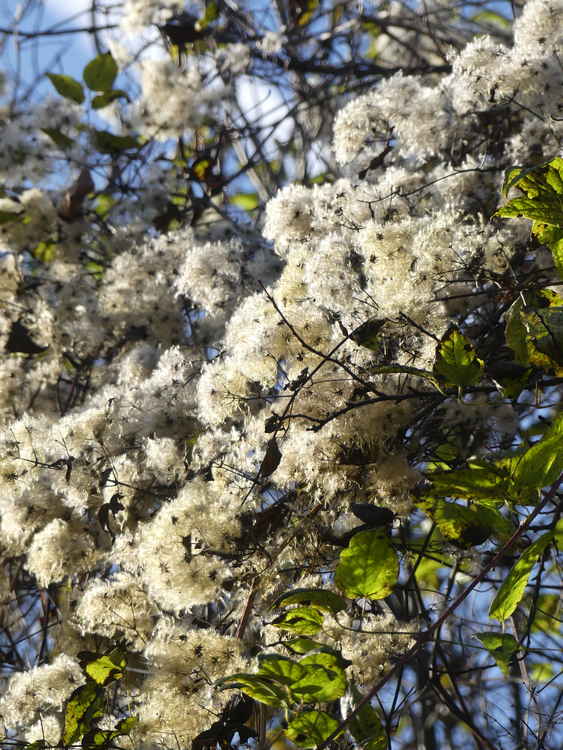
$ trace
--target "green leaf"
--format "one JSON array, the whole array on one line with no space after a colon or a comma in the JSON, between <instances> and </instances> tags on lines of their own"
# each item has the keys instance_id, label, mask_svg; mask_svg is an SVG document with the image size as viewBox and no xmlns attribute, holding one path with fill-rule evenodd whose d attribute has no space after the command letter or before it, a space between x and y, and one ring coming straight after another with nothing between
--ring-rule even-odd
<instances>
[{"instance_id":1,"label":"green leaf","mask_svg":"<svg viewBox=\"0 0 563 750\"><path fill-rule=\"evenodd\" d=\"M489 521L486 511L490 509L473 506L467 507L438 498L421 501L419 505L434 521L441 534L447 539L464 549L481 544L488 539L491 533Z\"/></svg>"},{"instance_id":2,"label":"green leaf","mask_svg":"<svg viewBox=\"0 0 563 750\"><path fill-rule=\"evenodd\" d=\"M219 11L218 4L215 0L211 0L206 3L205 11L203 17L198 20L195 25L195 28L198 32L203 30L219 17Z\"/></svg>"},{"instance_id":3,"label":"green leaf","mask_svg":"<svg viewBox=\"0 0 563 750\"><path fill-rule=\"evenodd\" d=\"M367 321L357 328L350 336L351 340L358 344L376 352L380 350L381 344L379 334L386 322L386 319L373 319Z\"/></svg>"},{"instance_id":4,"label":"green leaf","mask_svg":"<svg viewBox=\"0 0 563 750\"><path fill-rule=\"evenodd\" d=\"M489 500L496 504L501 504L506 496L508 491L511 476L507 470L493 464L475 461L469 463L468 468L448 471L433 471L427 474L428 479L432 482L432 493L450 497L455 497L470 500Z\"/></svg>"},{"instance_id":5,"label":"green leaf","mask_svg":"<svg viewBox=\"0 0 563 750\"><path fill-rule=\"evenodd\" d=\"M261 676L248 673L236 673L218 681L217 685L223 689L236 689L240 690L250 697L259 702L276 707L280 707L288 702L288 694L286 690L283 686L268 678Z\"/></svg>"},{"instance_id":6,"label":"green leaf","mask_svg":"<svg viewBox=\"0 0 563 750\"><path fill-rule=\"evenodd\" d=\"M289 722L286 732L287 737L299 747L308 748L313 748L319 745L338 729L339 723L325 712L315 711L309 711L304 713L299 714Z\"/></svg>"},{"instance_id":7,"label":"green leaf","mask_svg":"<svg viewBox=\"0 0 563 750\"><path fill-rule=\"evenodd\" d=\"M118 72L118 67L111 53L107 52L99 55L90 61L85 67L83 71L83 79L89 89L93 91L98 91L107 92L111 90L116 76Z\"/></svg>"},{"instance_id":8,"label":"green leaf","mask_svg":"<svg viewBox=\"0 0 563 750\"><path fill-rule=\"evenodd\" d=\"M528 294L526 306L520 298L512 305L507 315L506 334L507 344L513 349L517 361L524 365L530 364L543 369L553 369L558 374L563 368L563 298L547 288L537 292Z\"/></svg>"},{"instance_id":9,"label":"green leaf","mask_svg":"<svg viewBox=\"0 0 563 750\"><path fill-rule=\"evenodd\" d=\"M525 311L520 315L529 339L537 352L546 355L556 365L563 366L563 306L553 306L543 309ZM529 360L533 362L532 356Z\"/></svg>"},{"instance_id":10,"label":"green leaf","mask_svg":"<svg viewBox=\"0 0 563 750\"><path fill-rule=\"evenodd\" d=\"M470 20L476 23L482 23L499 27L503 29L509 29L511 26L511 20L508 19L501 14L490 10L484 10L473 15Z\"/></svg>"},{"instance_id":11,"label":"green leaf","mask_svg":"<svg viewBox=\"0 0 563 750\"><path fill-rule=\"evenodd\" d=\"M64 745L71 745L81 738L85 732L90 730L93 720L103 715L105 704L105 692L101 686L92 681L88 682L75 690L67 701L64 712L64 727L62 739Z\"/></svg>"},{"instance_id":12,"label":"green leaf","mask_svg":"<svg viewBox=\"0 0 563 750\"><path fill-rule=\"evenodd\" d=\"M563 210L561 207L561 200L554 195L553 198L549 197L545 198L515 198L497 211L496 215L507 218L522 217L530 219L545 224L549 224L557 226L563 226Z\"/></svg>"},{"instance_id":13,"label":"green leaf","mask_svg":"<svg viewBox=\"0 0 563 750\"><path fill-rule=\"evenodd\" d=\"M129 734L133 728L137 725L139 721L138 717L134 716L124 718L117 723L116 727L120 732L120 734Z\"/></svg>"},{"instance_id":14,"label":"green leaf","mask_svg":"<svg viewBox=\"0 0 563 750\"><path fill-rule=\"evenodd\" d=\"M397 556L385 532L380 529L363 531L354 535L348 548L342 551L335 573L335 582L338 587L347 596L351 598L359 598L382 599L391 593L397 580L399 567Z\"/></svg>"},{"instance_id":15,"label":"green leaf","mask_svg":"<svg viewBox=\"0 0 563 750\"><path fill-rule=\"evenodd\" d=\"M311 702L330 702L343 696L347 688L347 682L345 673L341 663L342 659L336 654L325 652L321 652L305 656L298 663L305 670L301 679L292 684L290 689L293 694L300 696L303 700Z\"/></svg>"},{"instance_id":16,"label":"green leaf","mask_svg":"<svg viewBox=\"0 0 563 750\"><path fill-rule=\"evenodd\" d=\"M553 532L548 532L540 537L524 551L509 573L490 606L489 617L494 618L502 622L512 615L524 595L529 576L536 562L543 553L554 537Z\"/></svg>"},{"instance_id":17,"label":"green leaf","mask_svg":"<svg viewBox=\"0 0 563 750\"><path fill-rule=\"evenodd\" d=\"M39 242L32 251L32 255L43 263L49 263L53 261L56 256L57 243L53 241L49 240Z\"/></svg>"},{"instance_id":18,"label":"green leaf","mask_svg":"<svg viewBox=\"0 0 563 750\"><path fill-rule=\"evenodd\" d=\"M516 460L514 473L512 478L517 488L526 488L541 489L555 482L563 471L563 438L557 434L545 438L536 443Z\"/></svg>"},{"instance_id":19,"label":"green leaf","mask_svg":"<svg viewBox=\"0 0 563 750\"><path fill-rule=\"evenodd\" d=\"M306 0L297 6L299 10L296 20L296 25L299 27L305 27L312 19L315 11L319 5L320 0Z\"/></svg>"},{"instance_id":20,"label":"green leaf","mask_svg":"<svg viewBox=\"0 0 563 750\"><path fill-rule=\"evenodd\" d=\"M531 679L537 682L547 682L552 679L555 675L555 671L553 666L551 663L543 662L539 662L532 665L530 672Z\"/></svg>"},{"instance_id":21,"label":"green leaf","mask_svg":"<svg viewBox=\"0 0 563 750\"><path fill-rule=\"evenodd\" d=\"M257 208L260 204L260 199L257 193L251 192L240 192L229 197L229 202L247 211L251 211Z\"/></svg>"},{"instance_id":22,"label":"green leaf","mask_svg":"<svg viewBox=\"0 0 563 750\"><path fill-rule=\"evenodd\" d=\"M375 709L369 703L365 703L351 720L348 726L351 733L358 744L366 750L387 750L388 744L388 738L379 716ZM358 689L352 686L352 694L354 701L352 707L353 709L360 703L362 696Z\"/></svg>"},{"instance_id":23,"label":"green leaf","mask_svg":"<svg viewBox=\"0 0 563 750\"><path fill-rule=\"evenodd\" d=\"M543 242L551 248L553 261L559 275L563 280L563 229L556 228L558 229L548 235L547 232Z\"/></svg>"},{"instance_id":24,"label":"green leaf","mask_svg":"<svg viewBox=\"0 0 563 750\"><path fill-rule=\"evenodd\" d=\"M303 677L304 673L304 669L296 662L289 658L272 654L266 654L259 657L259 665L258 674L286 685L290 685Z\"/></svg>"},{"instance_id":25,"label":"green leaf","mask_svg":"<svg viewBox=\"0 0 563 750\"><path fill-rule=\"evenodd\" d=\"M99 217L105 218L109 213L113 207L117 204L117 200L108 194L102 193L97 196L94 206L94 210Z\"/></svg>"},{"instance_id":26,"label":"green leaf","mask_svg":"<svg viewBox=\"0 0 563 750\"><path fill-rule=\"evenodd\" d=\"M291 652L297 654L304 654L316 649L320 648L322 644L305 637L299 637L284 642L283 645Z\"/></svg>"},{"instance_id":27,"label":"green leaf","mask_svg":"<svg viewBox=\"0 0 563 750\"><path fill-rule=\"evenodd\" d=\"M70 137L63 133L59 130L54 128L43 128L42 132L46 134L55 144L58 147L62 150L66 150L72 146L74 142Z\"/></svg>"},{"instance_id":28,"label":"green leaf","mask_svg":"<svg viewBox=\"0 0 563 750\"><path fill-rule=\"evenodd\" d=\"M104 730L95 728L85 734L81 743L83 748L88 748L117 747L112 741L121 736L128 735L133 728L138 722L137 717L128 717L118 722L114 730Z\"/></svg>"},{"instance_id":29,"label":"green leaf","mask_svg":"<svg viewBox=\"0 0 563 750\"><path fill-rule=\"evenodd\" d=\"M85 99L84 91L81 83L72 77L67 75L53 74L47 72L47 76L58 93L65 98L69 99L79 104L83 103Z\"/></svg>"},{"instance_id":30,"label":"green leaf","mask_svg":"<svg viewBox=\"0 0 563 750\"><path fill-rule=\"evenodd\" d=\"M285 630L307 636L313 636L317 634L321 628L324 618L322 612L312 607L297 607L281 615L274 620L271 624L276 627Z\"/></svg>"},{"instance_id":31,"label":"green leaf","mask_svg":"<svg viewBox=\"0 0 563 750\"><path fill-rule=\"evenodd\" d=\"M478 358L468 339L455 328L446 333L437 348L434 370L435 374L444 378L446 382L460 387L474 385L481 380L484 370L484 362Z\"/></svg>"},{"instance_id":32,"label":"green leaf","mask_svg":"<svg viewBox=\"0 0 563 750\"><path fill-rule=\"evenodd\" d=\"M510 667L519 648L519 644L511 634L487 632L485 633L478 633L474 636L479 639L492 656L502 672L505 676L509 676L510 672Z\"/></svg>"},{"instance_id":33,"label":"green leaf","mask_svg":"<svg viewBox=\"0 0 563 750\"><path fill-rule=\"evenodd\" d=\"M507 314L506 318L505 337L507 345L513 350L516 361L524 365L529 364L528 348L526 336L527 332L522 321L521 315L523 307L522 301L519 297L511 306Z\"/></svg>"},{"instance_id":34,"label":"green leaf","mask_svg":"<svg viewBox=\"0 0 563 750\"><path fill-rule=\"evenodd\" d=\"M0 226L3 224L8 224L14 221L23 221L25 214L25 210L23 206L22 206L20 211L0 211Z\"/></svg>"},{"instance_id":35,"label":"green leaf","mask_svg":"<svg viewBox=\"0 0 563 750\"><path fill-rule=\"evenodd\" d=\"M285 607L295 604L307 605L322 610L329 611L334 614L344 609L346 604L342 597L333 592L321 589L313 589L306 588L300 589L292 590L281 595L276 601L274 607Z\"/></svg>"},{"instance_id":36,"label":"green leaf","mask_svg":"<svg viewBox=\"0 0 563 750\"><path fill-rule=\"evenodd\" d=\"M561 616L562 602L560 597L556 594L546 594L538 596L535 608L535 613L531 628L531 632L541 632L553 634L561 632Z\"/></svg>"},{"instance_id":37,"label":"green leaf","mask_svg":"<svg viewBox=\"0 0 563 750\"><path fill-rule=\"evenodd\" d=\"M122 136L113 134L108 131L104 131L93 129L92 133L94 146L102 153L114 154L123 151L141 147L136 138L132 136Z\"/></svg>"},{"instance_id":38,"label":"green leaf","mask_svg":"<svg viewBox=\"0 0 563 750\"><path fill-rule=\"evenodd\" d=\"M543 165L526 169L512 169L507 174L503 188L504 195L512 187L518 188L526 197L515 198L499 209L495 214L504 217L524 217L532 220L531 232L544 244L551 249L555 265L559 273L563 278L563 159L558 157Z\"/></svg>"},{"instance_id":39,"label":"green leaf","mask_svg":"<svg viewBox=\"0 0 563 750\"><path fill-rule=\"evenodd\" d=\"M119 649L115 649L107 654L101 656L87 652L83 652L79 653L80 660L81 665L88 676L96 683L100 685L104 685L113 680L122 679L127 661L125 653Z\"/></svg>"},{"instance_id":40,"label":"green leaf","mask_svg":"<svg viewBox=\"0 0 563 750\"><path fill-rule=\"evenodd\" d=\"M117 100L117 99L122 98L129 99L127 92L119 89L114 90L110 90L96 96L92 100L92 105L93 109L97 110L105 107Z\"/></svg>"}]
</instances>

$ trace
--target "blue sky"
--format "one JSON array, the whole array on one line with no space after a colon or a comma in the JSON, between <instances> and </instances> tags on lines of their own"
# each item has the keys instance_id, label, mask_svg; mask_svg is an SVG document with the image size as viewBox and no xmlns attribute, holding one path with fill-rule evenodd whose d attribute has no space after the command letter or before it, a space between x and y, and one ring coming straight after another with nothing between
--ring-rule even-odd
<instances>
[{"instance_id":1,"label":"blue sky","mask_svg":"<svg viewBox=\"0 0 563 750\"><path fill-rule=\"evenodd\" d=\"M93 45L87 35L78 34L62 36L42 37L37 41L21 38L2 36L3 47L0 58L0 67L7 73L7 77L12 80L16 77L26 84L30 84L38 75L46 70L76 74L95 53ZM87 0L73 0L70 12L68 0L35 0L31 9L17 26L23 32L33 32L38 29L50 29L78 27L90 24ZM21 12L23 4L20 0L2 0L2 26L12 28L15 20Z\"/></svg>"}]
</instances>

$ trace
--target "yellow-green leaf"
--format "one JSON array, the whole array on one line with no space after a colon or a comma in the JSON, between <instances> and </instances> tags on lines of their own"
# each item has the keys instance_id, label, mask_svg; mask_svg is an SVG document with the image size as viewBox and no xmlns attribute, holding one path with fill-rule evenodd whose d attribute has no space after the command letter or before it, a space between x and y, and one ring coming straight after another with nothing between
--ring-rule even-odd
<instances>
[{"instance_id":1,"label":"yellow-green leaf","mask_svg":"<svg viewBox=\"0 0 563 750\"><path fill-rule=\"evenodd\" d=\"M530 671L530 675L532 679L537 682L546 682L550 680L554 677L555 673L554 667L551 663L543 662L539 662L534 664L533 664Z\"/></svg>"},{"instance_id":2,"label":"yellow-green leaf","mask_svg":"<svg viewBox=\"0 0 563 750\"><path fill-rule=\"evenodd\" d=\"M90 90L95 91L107 92L112 89L113 83L118 72L118 67L111 53L107 52L99 55L89 62L85 67L83 71L83 79Z\"/></svg>"},{"instance_id":3,"label":"yellow-green leaf","mask_svg":"<svg viewBox=\"0 0 563 750\"><path fill-rule=\"evenodd\" d=\"M55 74L48 73L47 76L58 93L65 98L69 99L79 104L83 103L85 99L84 91L81 83L72 77L67 75Z\"/></svg>"},{"instance_id":4,"label":"yellow-green leaf","mask_svg":"<svg viewBox=\"0 0 563 750\"><path fill-rule=\"evenodd\" d=\"M236 689L240 690L253 699L264 704L279 707L286 703L288 698L288 694L286 688L282 685L266 677L248 673L236 673L220 680L217 684L223 689Z\"/></svg>"},{"instance_id":5,"label":"yellow-green leaf","mask_svg":"<svg viewBox=\"0 0 563 750\"><path fill-rule=\"evenodd\" d=\"M319 652L304 657L298 662L304 671L303 676L297 681L291 685L291 692L302 699L311 702L330 702L343 696L347 687L346 675L342 666L342 659L338 655L328 652Z\"/></svg>"},{"instance_id":6,"label":"yellow-green leaf","mask_svg":"<svg viewBox=\"0 0 563 750\"><path fill-rule=\"evenodd\" d=\"M545 437L533 445L521 456L515 459L515 467L512 479L517 489L524 488L540 489L554 483L563 471L563 438L557 434L550 437Z\"/></svg>"},{"instance_id":7,"label":"yellow-green leaf","mask_svg":"<svg viewBox=\"0 0 563 750\"><path fill-rule=\"evenodd\" d=\"M298 715L290 721L286 733L287 737L299 747L308 748L313 748L319 745L338 729L338 722L326 713L318 711L309 711Z\"/></svg>"},{"instance_id":8,"label":"yellow-green leaf","mask_svg":"<svg viewBox=\"0 0 563 750\"><path fill-rule=\"evenodd\" d=\"M305 670L296 662L289 658L273 654L264 654L259 659L259 665L258 674L286 685L290 685L303 677Z\"/></svg>"},{"instance_id":9,"label":"yellow-green leaf","mask_svg":"<svg viewBox=\"0 0 563 750\"><path fill-rule=\"evenodd\" d=\"M360 745L363 750L387 750L388 746L388 741L387 734L376 710L372 707L370 703L364 703L349 723L349 729L357 743ZM354 685L351 692L354 699L353 707L357 706L363 697L357 688Z\"/></svg>"},{"instance_id":10,"label":"yellow-green leaf","mask_svg":"<svg viewBox=\"0 0 563 750\"><path fill-rule=\"evenodd\" d=\"M341 553L335 574L335 582L338 588L347 596L351 598L360 598L381 599L387 596L392 592L398 576L399 567L397 555L384 531L380 529L362 531L354 535L348 547Z\"/></svg>"},{"instance_id":11,"label":"yellow-green leaf","mask_svg":"<svg viewBox=\"0 0 563 750\"><path fill-rule=\"evenodd\" d=\"M260 204L260 199L257 193L251 192L239 192L229 197L229 202L247 211L251 211L257 208Z\"/></svg>"},{"instance_id":12,"label":"yellow-green leaf","mask_svg":"<svg viewBox=\"0 0 563 750\"><path fill-rule=\"evenodd\" d=\"M296 589L286 592L277 599L274 605L276 607L285 607L295 604L305 605L334 613L338 612L345 608L346 604L342 597L331 591L320 589L313 589L305 588L303 589Z\"/></svg>"},{"instance_id":13,"label":"yellow-green leaf","mask_svg":"<svg viewBox=\"0 0 563 750\"><path fill-rule=\"evenodd\" d=\"M111 680L121 679L123 676L123 671L126 665L126 656L124 652L119 649L115 649L107 654L91 659L87 657L83 658L81 662L85 671L94 682L100 685L104 685Z\"/></svg>"},{"instance_id":14,"label":"yellow-green leaf","mask_svg":"<svg viewBox=\"0 0 563 750\"><path fill-rule=\"evenodd\" d=\"M446 333L437 348L434 372L437 376L441 376L448 383L461 387L474 385L480 381L484 371L484 362L478 358L468 339L455 328Z\"/></svg>"},{"instance_id":15,"label":"yellow-green leaf","mask_svg":"<svg viewBox=\"0 0 563 750\"><path fill-rule=\"evenodd\" d=\"M64 727L62 740L65 745L71 745L82 737L84 733L90 729L93 720L102 716L105 703L104 689L93 681L89 681L75 690L67 701L64 712Z\"/></svg>"},{"instance_id":16,"label":"yellow-green leaf","mask_svg":"<svg viewBox=\"0 0 563 750\"><path fill-rule=\"evenodd\" d=\"M549 532L540 537L521 554L494 598L489 611L489 617L494 618L502 622L512 615L524 595L529 576L536 562L554 538L553 533Z\"/></svg>"},{"instance_id":17,"label":"yellow-green leaf","mask_svg":"<svg viewBox=\"0 0 563 750\"><path fill-rule=\"evenodd\" d=\"M504 675L508 676L510 672L510 667L519 648L519 644L511 634L487 632L485 633L477 633L476 636L493 657Z\"/></svg>"},{"instance_id":18,"label":"yellow-green leaf","mask_svg":"<svg viewBox=\"0 0 563 750\"><path fill-rule=\"evenodd\" d=\"M284 613L275 619L271 624L280 629L306 636L313 636L317 634L321 628L324 618L322 612L315 608L311 607L297 607Z\"/></svg>"}]
</instances>

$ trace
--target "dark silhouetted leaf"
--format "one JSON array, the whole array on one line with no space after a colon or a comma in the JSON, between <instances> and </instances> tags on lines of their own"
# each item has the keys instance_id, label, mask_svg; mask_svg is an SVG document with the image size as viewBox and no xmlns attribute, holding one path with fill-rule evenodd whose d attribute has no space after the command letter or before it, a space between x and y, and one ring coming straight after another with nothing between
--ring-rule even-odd
<instances>
[{"instance_id":1,"label":"dark silhouetted leaf","mask_svg":"<svg viewBox=\"0 0 563 750\"><path fill-rule=\"evenodd\" d=\"M47 347L43 347L38 345L33 342L29 329L18 321L14 321L11 326L9 335L5 346L5 350L10 353L21 353L30 355L34 355L46 351Z\"/></svg>"}]
</instances>

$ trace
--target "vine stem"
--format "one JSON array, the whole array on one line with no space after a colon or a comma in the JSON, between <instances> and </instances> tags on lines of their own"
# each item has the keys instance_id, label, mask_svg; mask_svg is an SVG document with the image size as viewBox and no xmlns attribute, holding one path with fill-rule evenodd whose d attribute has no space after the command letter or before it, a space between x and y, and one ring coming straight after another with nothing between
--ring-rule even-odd
<instances>
[{"instance_id":1,"label":"vine stem","mask_svg":"<svg viewBox=\"0 0 563 750\"><path fill-rule=\"evenodd\" d=\"M421 649L431 639L433 635L462 603L476 586L480 583L497 564L514 543L526 532L535 519L549 502L553 500L563 481L563 473L552 485L536 508L514 532L480 572L444 611L434 623L416 636L416 642L402 657L398 658L393 666L367 693L345 719L340 722L338 727L321 743L317 745L316 750L326 750L330 744L357 715L364 706L369 703L379 691L393 676L398 669L405 666Z\"/></svg>"}]
</instances>

